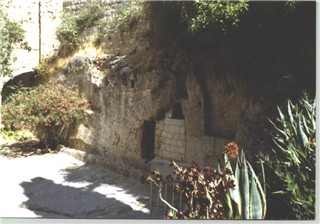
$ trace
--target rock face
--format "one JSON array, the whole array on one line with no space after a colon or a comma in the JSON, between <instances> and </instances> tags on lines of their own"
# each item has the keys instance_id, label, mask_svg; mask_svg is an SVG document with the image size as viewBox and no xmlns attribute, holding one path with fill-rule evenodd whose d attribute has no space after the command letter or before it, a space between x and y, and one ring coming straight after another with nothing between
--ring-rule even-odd
<instances>
[{"instance_id":1,"label":"rock face","mask_svg":"<svg viewBox=\"0 0 320 224\"><path fill-rule=\"evenodd\" d=\"M91 58L85 55L76 57L70 61L68 65L58 76L61 82L79 89L90 101L92 108L86 112L86 120L81 123L70 137L69 146L83 151L101 156L107 165L122 169L129 169L133 166L138 168L147 169L147 162L156 157L188 163L194 161L204 165L215 165L225 146L229 141L235 141L248 152L253 152L260 144L255 132L251 128L265 118L264 106L257 102L253 103L246 95L246 86L231 76L227 76L222 80L217 78L216 69L212 67L212 61L207 58L186 54L183 49L155 48L152 41L147 36L151 29L148 22L141 20L132 31L125 32L120 35L114 34L107 35L107 40L103 45L107 54L98 58ZM16 56L19 60L14 63L14 70L19 70L22 66L33 67L39 62L39 55L50 55L58 46L54 33L55 27L59 24L62 8L74 9L81 8L86 1L46 1L30 1L21 9L20 1L12 0L8 6L9 14L18 20L23 18L23 24L27 29L26 38L33 50L28 53L17 49ZM26 57L31 61L25 61ZM40 36L40 27L42 31Z\"/></svg>"},{"instance_id":2,"label":"rock face","mask_svg":"<svg viewBox=\"0 0 320 224\"><path fill-rule=\"evenodd\" d=\"M156 157L163 159L179 161L188 163L194 161L202 165L216 166L218 157L222 153L226 144L231 141L235 141L248 152L252 152L253 148L257 145L257 137L251 134L250 124L259 122L260 116L264 116L263 107L246 98L246 87L231 77L225 80L218 80L215 75L214 69L209 66L211 62L207 59L195 59L181 51L174 52L167 49L154 51L150 46L150 42L141 35L149 26L138 24L137 31L130 33L126 33L121 36L112 36L106 44L107 51L112 53L99 58L90 58L86 56L79 56L72 59L59 77L61 81L70 86L76 86L90 100L92 107L87 113L86 119L77 129L70 138L69 146L101 156L107 165L118 169L129 170L133 167L144 169L148 169L147 162Z\"/></svg>"}]
</instances>

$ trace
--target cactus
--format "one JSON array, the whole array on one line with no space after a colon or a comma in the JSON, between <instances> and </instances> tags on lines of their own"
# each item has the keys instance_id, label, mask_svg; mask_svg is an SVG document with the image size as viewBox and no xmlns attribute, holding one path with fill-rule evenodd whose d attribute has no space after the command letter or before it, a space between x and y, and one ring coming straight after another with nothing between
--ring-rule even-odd
<instances>
[{"instance_id":1,"label":"cactus","mask_svg":"<svg viewBox=\"0 0 320 224\"><path fill-rule=\"evenodd\" d=\"M246 160L245 155L243 151L241 151L241 155L236 158L237 160L233 174L230 179L234 181L235 187L227 190L225 196L227 205L229 209L228 216L229 219L264 219L266 215L266 196L261 184L250 163ZM230 158L224 153L224 160L226 168L233 170L231 165Z\"/></svg>"}]
</instances>

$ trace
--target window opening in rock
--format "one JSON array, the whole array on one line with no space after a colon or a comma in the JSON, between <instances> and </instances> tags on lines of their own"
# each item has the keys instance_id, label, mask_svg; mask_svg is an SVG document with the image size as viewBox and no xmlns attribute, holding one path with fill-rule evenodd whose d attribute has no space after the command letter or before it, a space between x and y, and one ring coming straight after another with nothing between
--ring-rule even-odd
<instances>
[{"instance_id":1,"label":"window opening in rock","mask_svg":"<svg viewBox=\"0 0 320 224\"><path fill-rule=\"evenodd\" d=\"M155 128L156 122L153 120L149 121L144 121L143 128L143 133L141 145L141 158L148 160L150 160L154 159L154 155L155 137Z\"/></svg>"},{"instance_id":2,"label":"window opening in rock","mask_svg":"<svg viewBox=\"0 0 320 224\"><path fill-rule=\"evenodd\" d=\"M130 87L133 88L135 87L135 82L132 78L130 81Z\"/></svg>"},{"instance_id":3,"label":"window opening in rock","mask_svg":"<svg viewBox=\"0 0 320 224\"><path fill-rule=\"evenodd\" d=\"M175 119L184 119L182 108L181 104L178 103L174 105L172 112L172 118Z\"/></svg>"}]
</instances>

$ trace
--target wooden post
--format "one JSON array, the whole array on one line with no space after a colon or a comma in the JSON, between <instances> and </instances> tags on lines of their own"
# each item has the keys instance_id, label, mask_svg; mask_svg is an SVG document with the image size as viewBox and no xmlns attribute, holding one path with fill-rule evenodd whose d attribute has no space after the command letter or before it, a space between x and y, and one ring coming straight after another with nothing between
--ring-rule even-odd
<instances>
[{"instance_id":1,"label":"wooden post","mask_svg":"<svg viewBox=\"0 0 320 224\"><path fill-rule=\"evenodd\" d=\"M41 41L42 43L41 39L41 35L42 37L41 32L41 0L39 0L38 5L38 16L39 32L39 64L41 61L41 49L42 51L41 46Z\"/></svg>"}]
</instances>

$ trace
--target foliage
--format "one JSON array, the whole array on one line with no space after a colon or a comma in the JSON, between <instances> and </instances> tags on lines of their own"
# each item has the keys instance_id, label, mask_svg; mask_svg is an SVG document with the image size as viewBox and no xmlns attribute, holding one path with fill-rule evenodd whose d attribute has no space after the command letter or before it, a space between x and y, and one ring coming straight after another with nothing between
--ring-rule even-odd
<instances>
[{"instance_id":1,"label":"foliage","mask_svg":"<svg viewBox=\"0 0 320 224\"><path fill-rule=\"evenodd\" d=\"M226 152L224 156L225 168L232 170L231 159L236 158L236 165L235 170L230 178L235 183L235 187L231 188L226 191L226 200L228 207L228 219L264 219L266 215L266 198L265 191L262 186L250 163L246 160L244 152L242 150L240 156L237 154L238 146L234 143L229 143L226 147Z\"/></svg>"},{"instance_id":2,"label":"foliage","mask_svg":"<svg viewBox=\"0 0 320 224\"><path fill-rule=\"evenodd\" d=\"M302 219L315 219L315 178L316 140L315 136L316 130L316 113L315 102L309 98L307 93L304 93L301 99L294 105L290 99L287 103L286 114L278 107L279 114L277 119L277 123L270 121L274 128L272 134L274 144L272 156L260 154L259 156L270 168L270 172L274 173L277 179L276 184L270 186L274 194L282 194L282 199L290 209L289 214L289 218Z\"/></svg>"},{"instance_id":3,"label":"foliage","mask_svg":"<svg viewBox=\"0 0 320 224\"><path fill-rule=\"evenodd\" d=\"M215 77L225 81L226 74L233 76L248 86L248 95L255 100L265 100L273 106L288 98L296 98L300 89L307 89L315 93L315 48L315 31L316 23L315 2L283 1L250 1L243 3L248 5L248 9L241 12L238 17L239 21L234 26L229 20L225 21L225 32L221 22L210 23L204 28L200 27L191 34L190 21L199 13L195 5L201 4L194 1L149 1L145 8L146 19L150 22L150 33L154 44L160 48L166 47L170 49L181 49L185 52L195 56L193 61L200 68L209 63L215 67ZM208 1L204 4L210 4L214 1Z\"/></svg>"},{"instance_id":4,"label":"foliage","mask_svg":"<svg viewBox=\"0 0 320 224\"><path fill-rule=\"evenodd\" d=\"M40 133L40 137L48 147L55 147L66 136L68 129L78 121L82 119L84 115L84 110L89 107L88 101L79 95L79 93L60 84L52 81L46 84L38 86L29 91L21 91L14 94L7 100L5 101L2 109L3 117L3 123L6 130L23 130L21 129L36 130Z\"/></svg>"},{"instance_id":5,"label":"foliage","mask_svg":"<svg viewBox=\"0 0 320 224\"><path fill-rule=\"evenodd\" d=\"M1 132L2 138L7 141L11 141L24 140L28 139L30 135L29 132L30 131L24 130L13 131L11 130L4 130L2 131Z\"/></svg>"},{"instance_id":6,"label":"foliage","mask_svg":"<svg viewBox=\"0 0 320 224\"><path fill-rule=\"evenodd\" d=\"M24 35L24 31L21 27L21 24L15 21L10 20L7 14L3 12L2 4L0 2L0 132L2 129L2 116L1 112L2 102L2 90L4 83L3 77L7 76L11 76L12 70L11 71L12 53L16 44L20 44L20 47L25 49L30 50L30 48L27 43L23 41ZM0 135L0 142L2 138L2 135Z\"/></svg>"},{"instance_id":7,"label":"foliage","mask_svg":"<svg viewBox=\"0 0 320 224\"><path fill-rule=\"evenodd\" d=\"M11 74L11 67L10 69L11 61L11 56L13 51L16 44L20 44L21 48L25 48L29 50L30 50L30 48L27 43L23 41L25 31L21 28L21 24L18 22L10 20L7 14L5 14L2 10L2 6L0 3L0 75L2 76L6 76Z\"/></svg>"},{"instance_id":8,"label":"foliage","mask_svg":"<svg viewBox=\"0 0 320 224\"><path fill-rule=\"evenodd\" d=\"M60 25L57 29L56 33L58 38L61 43L67 50L72 51L76 49L79 45L81 42L81 35L79 32L75 18L74 17L73 18L71 13L67 13L63 15L61 24Z\"/></svg>"},{"instance_id":9,"label":"foliage","mask_svg":"<svg viewBox=\"0 0 320 224\"><path fill-rule=\"evenodd\" d=\"M41 60L36 67L33 68L33 69L37 76L45 78L44 77L50 76L49 75L49 70L52 64L56 62L57 58L56 56L51 56L53 57L50 57L42 59Z\"/></svg>"},{"instance_id":10,"label":"foliage","mask_svg":"<svg viewBox=\"0 0 320 224\"><path fill-rule=\"evenodd\" d=\"M62 48L65 48L64 51L70 53L77 49L82 42L83 41L82 37L82 33L87 29L96 25L100 19L104 18L105 14L104 9L104 5L103 1L96 1L92 4L82 8L76 15L73 11L69 11L63 14L62 20L60 25L57 29L56 33L58 38L62 45Z\"/></svg>"},{"instance_id":11,"label":"foliage","mask_svg":"<svg viewBox=\"0 0 320 224\"><path fill-rule=\"evenodd\" d=\"M110 22L112 31L116 33L123 33L132 29L134 26L139 20L142 15L142 13L143 5L141 1L133 1L128 4L122 5L120 9L114 14Z\"/></svg>"},{"instance_id":12,"label":"foliage","mask_svg":"<svg viewBox=\"0 0 320 224\"><path fill-rule=\"evenodd\" d=\"M172 175L163 178L159 171L155 170L149 174L143 175L141 179L143 183L147 182L152 183L159 189L160 200L167 205L170 209L167 214L167 218L190 219L223 219L227 216L223 206L224 196L224 191L234 187L233 181L228 179L231 174L230 169L224 169L219 172L208 167L204 168L200 167L196 163L192 163L189 167L185 168L179 167L173 160L170 164L174 169L175 180L176 180L175 190L183 194L187 200L187 211L180 211L162 198L162 189L165 182L172 183L173 179ZM223 180L227 180L224 185L222 184Z\"/></svg>"},{"instance_id":13,"label":"foliage","mask_svg":"<svg viewBox=\"0 0 320 224\"><path fill-rule=\"evenodd\" d=\"M159 197L161 201L167 205L170 209L167 214L166 218L192 219L190 218L217 219L264 219L266 214L266 204L265 187L263 188L254 170L250 164L245 158L243 150L240 156L238 154L238 145L232 141L225 147L224 158L224 164L219 161L218 170L213 170L209 167L203 168L193 162L188 168L183 168L179 166L173 161L169 164L174 168L174 178L171 174L164 179L159 171L155 170L149 174L143 175L141 179L143 183L147 182L155 185L159 190ZM179 210L162 198L162 189L165 183L172 183L175 178L175 190L183 194L187 200L187 205L188 209L184 211ZM236 159L235 170L231 163L232 159ZM222 164L225 167L221 170Z\"/></svg>"},{"instance_id":14,"label":"foliage","mask_svg":"<svg viewBox=\"0 0 320 224\"><path fill-rule=\"evenodd\" d=\"M13 94L14 93L20 91L26 91L30 89L30 87L26 87L23 81L21 80L19 80L16 84L8 86L9 90L10 88Z\"/></svg>"},{"instance_id":15,"label":"foliage","mask_svg":"<svg viewBox=\"0 0 320 224\"><path fill-rule=\"evenodd\" d=\"M229 26L238 26L240 19L238 18L248 10L248 5L247 0L233 1L220 1L222 0L215 1L211 1L199 0L194 2L192 8L190 5L183 3L181 5L181 15L183 19L187 20L189 30L193 33L197 32L211 25L215 26L222 31L226 32Z\"/></svg>"}]
</instances>

